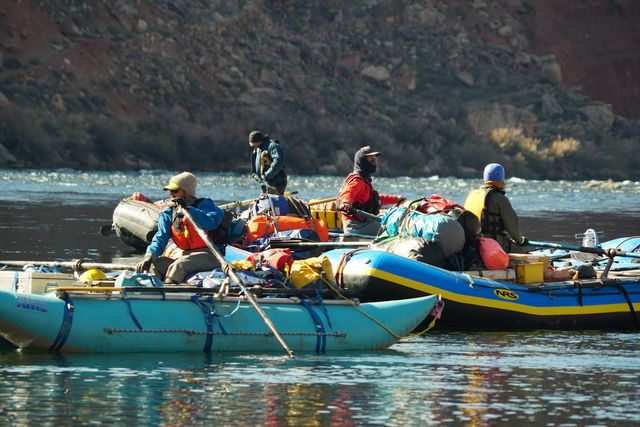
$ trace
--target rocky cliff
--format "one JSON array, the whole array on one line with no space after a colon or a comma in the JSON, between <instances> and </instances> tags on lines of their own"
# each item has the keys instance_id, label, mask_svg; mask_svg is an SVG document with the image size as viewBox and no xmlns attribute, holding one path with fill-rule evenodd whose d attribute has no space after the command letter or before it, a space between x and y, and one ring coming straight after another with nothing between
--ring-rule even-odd
<instances>
[{"instance_id":1,"label":"rocky cliff","mask_svg":"<svg viewBox=\"0 0 640 427\"><path fill-rule=\"evenodd\" d=\"M486 162L502 162L512 176L547 178L639 178L639 86L640 41L637 30L640 7L634 0L548 0L446 1L376 0L349 2L334 0L207 0L128 0L80 1L14 0L0 4L1 58L0 85L0 167L77 167L112 169L159 168L247 172L248 164L247 134L253 129L266 130L286 147L290 172L344 174L350 169L353 152L361 145L372 145L384 152L383 171L386 175L437 175L477 176Z\"/></svg>"}]
</instances>

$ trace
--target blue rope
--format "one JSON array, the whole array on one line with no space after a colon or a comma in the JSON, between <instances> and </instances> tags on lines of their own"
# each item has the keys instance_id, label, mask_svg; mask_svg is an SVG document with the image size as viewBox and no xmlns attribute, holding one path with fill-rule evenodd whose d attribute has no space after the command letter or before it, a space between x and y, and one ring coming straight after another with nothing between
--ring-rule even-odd
<instances>
[{"instance_id":1,"label":"blue rope","mask_svg":"<svg viewBox=\"0 0 640 427\"><path fill-rule=\"evenodd\" d=\"M236 306L233 311L225 315L220 315L216 313L216 308L215 299L212 295L207 297L203 300L200 295L194 294L191 299L201 310L205 317L205 321L207 328L207 336L203 352L208 353L211 351L212 344L214 319L215 320L220 330L224 335L228 334L223 325L221 319L230 317L236 313L240 306L241 301L239 298Z\"/></svg>"},{"instance_id":2,"label":"blue rope","mask_svg":"<svg viewBox=\"0 0 640 427\"><path fill-rule=\"evenodd\" d=\"M127 297L126 293L123 287L122 295L123 301L127 304L129 313L132 319L136 326L139 330L142 330L143 328L138 320L135 315L129 300L125 297Z\"/></svg>"},{"instance_id":3,"label":"blue rope","mask_svg":"<svg viewBox=\"0 0 640 427\"><path fill-rule=\"evenodd\" d=\"M49 351L59 352L64 345L70 333L71 328L73 320L74 305L69 295L65 293L62 297L62 299L64 302L64 309L62 322L57 336L54 340L53 343L49 349Z\"/></svg>"},{"instance_id":4,"label":"blue rope","mask_svg":"<svg viewBox=\"0 0 640 427\"><path fill-rule=\"evenodd\" d=\"M313 308L305 298L301 298L300 302L302 306L306 308L315 324L316 328L317 341L315 350L317 354L324 354L326 349L326 336L324 326L320 318Z\"/></svg>"},{"instance_id":5,"label":"blue rope","mask_svg":"<svg viewBox=\"0 0 640 427\"><path fill-rule=\"evenodd\" d=\"M317 302L325 317L327 321L329 328L333 329L333 328L329 315L328 311L326 307L323 302L320 289L316 289L316 296L309 302Z\"/></svg>"},{"instance_id":6,"label":"blue rope","mask_svg":"<svg viewBox=\"0 0 640 427\"><path fill-rule=\"evenodd\" d=\"M200 300L200 295L194 294L191 299L201 310L205 317L205 322L207 330L206 338L205 343L203 350L206 354L211 352L213 333L213 321L215 314L213 310Z\"/></svg>"}]
</instances>

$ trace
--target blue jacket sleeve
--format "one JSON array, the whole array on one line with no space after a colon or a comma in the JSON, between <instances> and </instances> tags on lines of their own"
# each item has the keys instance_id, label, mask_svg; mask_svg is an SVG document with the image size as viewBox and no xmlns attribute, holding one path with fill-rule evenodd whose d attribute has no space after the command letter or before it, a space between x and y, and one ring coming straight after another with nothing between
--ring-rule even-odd
<instances>
[{"instance_id":1,"label":"blue jacket sleeve","mask_svg":"<svg viewBox=\"0 0 640 427\"><path fill-rule=\"evenodd\" d=\"M267 171L264 172L265 178L270 179L274 177L284 168L285 164L285 157L284 150L280 144L275 142L271 142L268 147L268 151L270 156L272 160L272 163Z\"/></svg>"},{"instance_id":2,"label":"blue jacket sleeve","mask_svg":"<svg viewBox=\"0 0 640 427\"><path fill-rule=\"evenodd\" d=\"M221 223L224 216L223 210L219 207L210 199L206 198L201 200L197 206L190 206L188 210L196 224L196 225L204 230L211 231L216 229Z\"/></svg>"},{"instance_id":3,"label":"blue jacket sleeve","mask_svg":"<svg viewBox=\"0 0 640 427\"><path fill-rule=\"evenodd\" d=\"M158 229L151 242L147 248L146 252L157 256L161 256L171 236L172 214L173 207L170 207L161 212L158 223Z\"/></svg>"}]
</instances>

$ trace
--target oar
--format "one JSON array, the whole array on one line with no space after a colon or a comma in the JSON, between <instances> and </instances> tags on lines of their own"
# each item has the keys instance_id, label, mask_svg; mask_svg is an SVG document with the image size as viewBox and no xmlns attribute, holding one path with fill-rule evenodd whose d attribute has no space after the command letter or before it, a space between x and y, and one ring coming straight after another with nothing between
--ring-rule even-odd
<instances>
[{"instance_id":1,"label":"oar","mask_svg":"<svg viewBox=\"0 0 640 427\"><path fill-rule=\"evenodd\" d=\"M135 270L136 265L109 263L100 263L81 260L77 260L68 262L52 261L0 261L0 265L17 266L34 265L53 268L59 268L61 267L74 269L76 271L84 269L98 268L112 270Z\"/></svg>"},{"instance_id":2,"label":"oar","mask_svg":"<svg viewBox=\"0 0 640 427\"><path fill-rule=\"evenodd\" d=\"M253 203L255 199L247 199L249 200L231 202L226 204L218 205L221 209L229 210L232 209L243 209L249 206Z\"/></svg>"},{"instance_id":3,"label":"oar","mask_svg":"<svg viewBox=\"0 0 640 427\"><path fill-rule=\"evenodd\" d=\"M337 232L331 232L331 231L328 233L330 237L337 237L339 238L350 237L369 240L373 240L377 238L377 236L349 232L351 233Z\"/></svg>"},{"instance_id":4,"label":"oar","mask_svg":"<svg viewBox=\"0 0 640 427\"><path fill-rule=\"evenodd\" d=\"M288 248L294 250L298 249L311 248L358 247L367 247L371 245L371 242L358 241L348 242L316 242L293 238L273 238L269 240L269 248Z\"/></svg>"},{"instance_id":5,"label":"oar","mask_svg":"<svg viewBox=\"0 0 640 427\"><path fill-rule=\"evenodd\" d=\"M331 197L327 198L314 200L310 200L307 204L308 206L312 206L326 203L331 202L336 200L336 197Z\"/></svg>"},{"instance_id":6,"label":"oar","mask_svg":"<svg viewBox=\"0 0 640 427\"><path fill-rule=\"evenodd\" d=\"M100 227L100 234L104 236L108 236L116 233L115 232L113 225L114 224L108 224L110 225L104 225Z\"/></svg>"},{"instance_id":7,"label":"oar","mask_svg":"<svg viewBox=\"0 0 640 427\"><path fill-rule=\"evenodd\" d=\"M256 199L247 199L249 200L237 201L221 205L217 205L222 209L228 210L231 209L243 209L250 206ZM293 195L298 194L298 191L294 191L290 192L285 192L285 194L284 195L288 197Z\"/></svg>"},{"instance_id":8,"label":"oar","mask_svg":"<svg viewBox=\"0 0 640 427\"><path fill-rule=\"evenodd\" d=\"M61 286L54 289L61 292L116 293L114 292L129 293L133 292L140 293L158 294L189 293L207 295L212 295L217 293L219 289L190 286L178 286L147 287L135 286L118 287L110 286ZM272 288L254 287L249 289L252 294L261 295L311 296L316 296L319 291L325 297L335 296L334 292L330 290L302 289L284 288ZM353 290L345 289L341 289L341 295L348 297L357 297L358 293ZM240 288L231 288L231 291L237 292Z\"/></svg>"},{"instance_id":9,"label":"oar","mask_svg":"<svg viewBox=\"0 0 640 427\"><path fill-rule=\"evenodd\" d=\"M348 209L350 214L354 214L354 213L373 221L380 222L382 221L382 218L372 214L352 207L352 208Z\"/></svg>"},{"instance_id":10,"label":"oar","mask_svg":"<svg viewBox=\"0 0 640 427\"><path fill-rule=\"evenodd\" d=\"M256 301L252 293L249 292L242 281L235 272L233 266L229 264L218 250L213 244L204 230L198 226L187 209L178 208L190 222L208 248L217 259L226 273L231 279L242 291L249 302L255 309L288 355L290 357L295 357L293 352L281 336L271 321Z\"/></svg>"},{"instance_id":11,"label":"oar","mask_svg":"<svg viewBox=\"0 0 640 427\"><path fill-rule=\"evenodd\" d=\"M573 245L560 244L547 242L535 241L529 241L528 244L532 246L542 247L547 248L568 250L595 254L605 256L612 258L616 256L640 258L640 253L636 253L626 252L616 248L610 248L606 249L594 247L589 247Z\"/></svg>"}]
</instances>

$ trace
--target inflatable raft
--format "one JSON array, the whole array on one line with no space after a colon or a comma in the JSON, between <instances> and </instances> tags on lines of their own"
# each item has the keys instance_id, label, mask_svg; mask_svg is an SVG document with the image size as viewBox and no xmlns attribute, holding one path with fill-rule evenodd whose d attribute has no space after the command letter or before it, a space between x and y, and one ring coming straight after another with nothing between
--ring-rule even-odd
<instances>
[{"instance_id":1,"label":"inflatable raft","mask_svg":"<svg viewBox=\"0 0 640 427\"><path fill-rule=\"evenodd\" d=\"M161 202L152 202L128 198L120 201L113 212L111 229L116 235L121 240L126 244L138 250L144 250L148 246L156 232L160 213L167 207Z\"/></svg>"},{"instance_id":2,"label":"inflatable raft","mask_svg":"<svg viewBox=\"0 0 640 427\"><path fill-rule=\"evenodd\" d=\"M215 298L204 290L191 291L179 288L173 292L165 288L130 290L113 288L109 290L61 288L55 293L37 295L0 291L0 335L19 348L62 352L281 352L282 347L256 310L242 297ZM319 303L306 299L264 298L256 300L277 330L295 353L322 353L336 351L366 351L383 349L392 345L419 325L436 306L439 297L432 296L396 301L358 304L352 301L323 301Z\"/></svg>"},{"instance_id":3,"label":"inflatable raft","mask_svg":"<svg viewBox=\"0 0 640 427\"><path fill-rule=\"evenodd\" d=\"M389 253L370 249L358 250L337 249L325 253L332 262L338 284L358 295L362 301L378 301L441 294L448 308L438 324L438 328L504 330L527 329L574 329L625 330L640 329L640 266L638 258L629 258L630 262L622 257L603 275L604 268L594 277L550 282L545 282L536 262L522 264L516 269L457 272L444 269ZM625 239L618 239L602 246L614 245L625 242L630 252L640 247L640 237L638 243Z\"/></svg>"}]
</instances>

